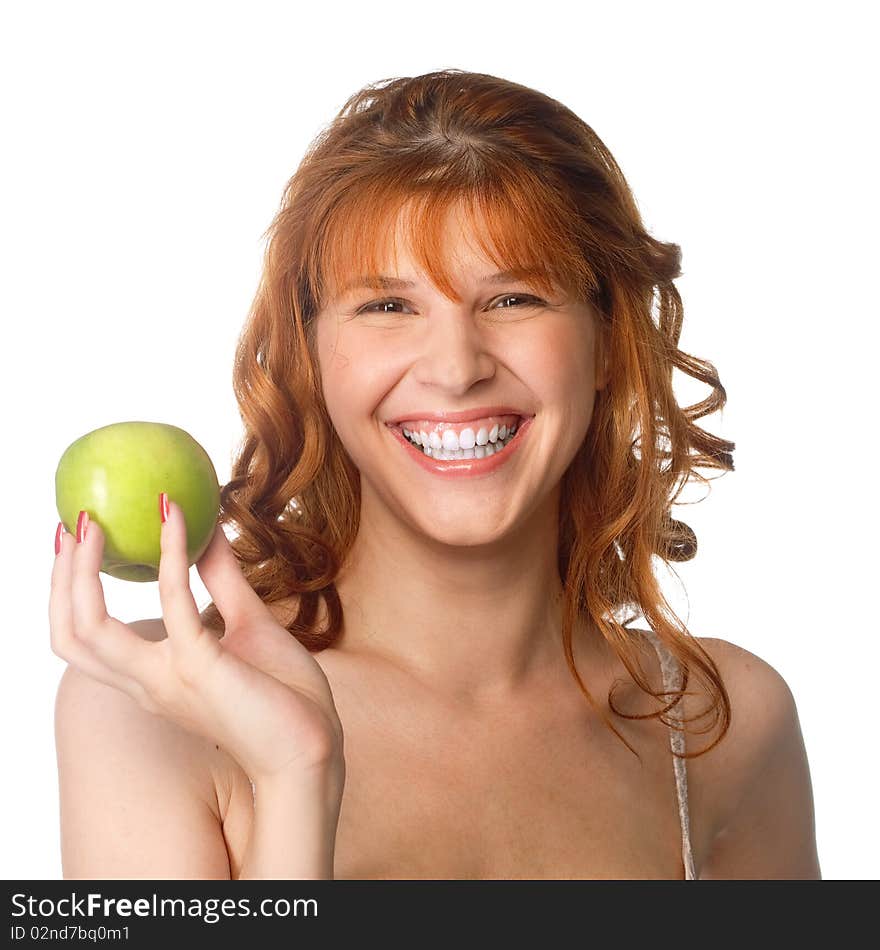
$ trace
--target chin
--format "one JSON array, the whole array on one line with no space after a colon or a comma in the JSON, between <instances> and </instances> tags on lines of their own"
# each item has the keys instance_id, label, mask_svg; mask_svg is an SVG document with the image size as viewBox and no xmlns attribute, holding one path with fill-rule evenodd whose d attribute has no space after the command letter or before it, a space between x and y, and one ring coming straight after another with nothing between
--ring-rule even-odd
<instances>
[{"instance_id":1,"label":"chin","mask_svg":"<svg viewBox=\"0 0 880 950\"><path fill-rule=\"evenodd\" d=\"M498 521L476 524L472 522L455 524L454 521L448 525L438 525L436 522L426 527L417 521L413 523L425 537L434 543L451 547L472 548L490 546L501 542L509 532L509 527L505 524L499 524Z\"/></svg>"}]
</instances>

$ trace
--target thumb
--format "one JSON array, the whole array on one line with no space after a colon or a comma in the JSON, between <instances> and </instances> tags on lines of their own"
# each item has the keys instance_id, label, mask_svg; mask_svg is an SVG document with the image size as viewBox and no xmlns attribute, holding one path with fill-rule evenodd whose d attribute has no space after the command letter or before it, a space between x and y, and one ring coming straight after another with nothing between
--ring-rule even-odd
<instances>
[{"instance_id":1,"label":"thumb","mask_svg":"<svg viewBox=\"0 0 880 950\"><path fill-rule=\"evenodd\" d=\"M247 581L219 521L208 547L196 564L198 573L221 615L228 631L250 618L261 615L268 609Z\"/></svg>"}]
</instances>

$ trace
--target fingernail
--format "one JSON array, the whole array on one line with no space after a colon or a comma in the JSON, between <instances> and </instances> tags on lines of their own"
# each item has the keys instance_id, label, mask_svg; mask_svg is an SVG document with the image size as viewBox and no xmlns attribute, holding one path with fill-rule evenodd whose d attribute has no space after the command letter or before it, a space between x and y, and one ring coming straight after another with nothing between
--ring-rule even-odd
<instances>
[{"instance_id":1,"label":"fingernail","mask_svg":"<svg viewBox=\"0 0 880 950\"><path fill-rule=\"evenodd\" d=\"M164 523L168 520L169 514L169 506L167 493L161 492L159 495L159 509L162 523Z\"/></svg>"},{"instance_id":2,"label":"fingernail","mask_svg":"<svg viewBox=\"0 0 880 950\"><path fill-rule=\"evenodd\" d=\"M79 512L77 523L77 542L80 543L85 539L87 529L89 521L89 515L84 509Z\"/></svg>"},{"instance_id":3,"label":"fingernail","mask_svg":"<svg viewBox=\"0 0 880 950\"><path fill-rule=\"evenodd\" d=\"M62 542L62 535L64 532L63 522L59 522L55 534L55 555L57 556L60 554Z\"/></svg>"}]
</instances>

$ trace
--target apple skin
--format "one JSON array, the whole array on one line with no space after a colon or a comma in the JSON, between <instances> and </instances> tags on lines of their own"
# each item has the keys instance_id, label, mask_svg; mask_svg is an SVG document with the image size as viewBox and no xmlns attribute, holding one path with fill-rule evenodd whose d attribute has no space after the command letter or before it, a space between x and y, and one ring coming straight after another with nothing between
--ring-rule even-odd
<instances>
[{"instance_id":1,"label":"apple skin","mask_svg":"<svg viewBox=\"0 0 880 950\"><path fill-rule=\"evenodd\" d=\"M204 448L183 429L169 424L139 420L110 424L87 433L69 445L61 457L55 475L57 511L68 533L75 534L79 510L85 510L100 526L106 538L100 571L119 579L138 582L157 581L160 556L160 532L159 493L163 491L183 510L186 523L188 564L193 565L207 549L216 528L220 499L220 488L214 466Z\"/></svg>"}]
</instances>

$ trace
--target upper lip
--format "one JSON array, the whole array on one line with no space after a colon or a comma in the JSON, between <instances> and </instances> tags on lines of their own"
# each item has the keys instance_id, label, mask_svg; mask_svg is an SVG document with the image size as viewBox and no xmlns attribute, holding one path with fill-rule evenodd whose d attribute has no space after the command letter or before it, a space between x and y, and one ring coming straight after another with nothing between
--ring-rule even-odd
<instances>
[{"instance_id":1,"label":"upper lip","mask_svg":"<svg viewBox=\"0 0 880 950\"><path fill-rule=\"evenodd\" d=\"M397 425L403 422L423 420L438 422L456 423L470 421L496 415L518 415L524 418L530 418L533 414L524 412L518 408L502 405L493 405L458 411L416 411L401 415L387 422L388 425Z\"/></svg>"}]
</instances>

